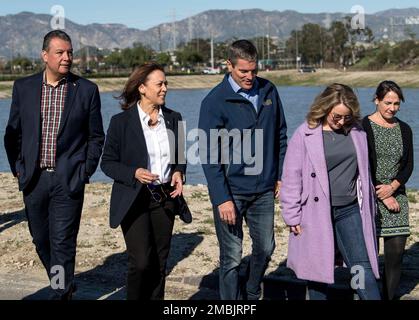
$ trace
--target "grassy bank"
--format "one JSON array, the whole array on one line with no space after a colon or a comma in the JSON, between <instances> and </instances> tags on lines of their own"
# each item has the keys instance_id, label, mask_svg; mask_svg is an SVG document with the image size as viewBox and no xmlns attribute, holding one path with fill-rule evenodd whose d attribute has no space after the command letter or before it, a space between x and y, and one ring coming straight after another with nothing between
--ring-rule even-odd
<instances>
[{"instance_id":1,"label":"grassy bank","mask_svg":"<svg viewBox=\"0 0 419 320\"><path fill-rule=\"evenodd\" d=\"M9 81L3 81L5 82L0 82L0 99L8 98L11 97L12 93L12 90L13 82Z\"/></svg>"},{"instance_id":2,"label":"grassy bank","mask_svg":"<svg viewBox=\"0 0 419 320\"><path fill-rule=\"evenodd\" d=\"M324 86L336 82L343 83L353 87L376 87L382 80L392 80L396 82L403 88L419 88L419 71L348 71L344 72L340 70L323 69L325 70L319 70L315 73L301 74L294 70L266 72L261 72L261 76L268 78L270 80L277 85L284 86Z\"/></svg>"},{"instance_id":3,"label":"grassy bank","mask_svg":"<svg viewBox=\"0 0 419 320\"><path fill-rule=\"evenodd\" d=\"M419 71L348 71L344 72L340 70L330 69L321 69L314 73L303 74L299 73L295 70L260 72L259 75L270 80L275 84L279 86L324 86L336 82L343 83L355 87L376 87L378 83L384 80L391 80L396 81L402 88L419 88ZM217 85L222 79L224 75L190 75L186 76L168 76L169 89L208 89ZM100 78L96 79L90 79L98 85L101 92L121 92L127 79L128 78ZM13 82L8 81L6 82L0 82L0 98L7 98L11 97L12 86Z\"/></svg>"}]
</instances>

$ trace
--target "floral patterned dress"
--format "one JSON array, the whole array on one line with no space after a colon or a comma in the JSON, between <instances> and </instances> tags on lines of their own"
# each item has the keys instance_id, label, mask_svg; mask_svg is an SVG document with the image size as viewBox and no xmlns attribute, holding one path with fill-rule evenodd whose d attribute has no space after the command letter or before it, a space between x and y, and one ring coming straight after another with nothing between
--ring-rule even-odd
<instances>
[{"instance_id":1,"label":"floral patterned dress","mask_svg":"<svg viewBox=\"0 0 419 320\"><path fill-rule=\"evenodd\" d=\"M403 147L401 131L399 124L392 128L383 127L370 120L375 140L375 146L377 157L377 161L376 180L388 185L396 176L398 172L403 152ZM378 200L378 214L376 217L377 236L384 237L404 235L410 235L408 211L409 213L408 199L405 193L401 193L397 191L393 194L400 206L400 212L389 211L382 201Z\"/></svg>"}]
</instances>

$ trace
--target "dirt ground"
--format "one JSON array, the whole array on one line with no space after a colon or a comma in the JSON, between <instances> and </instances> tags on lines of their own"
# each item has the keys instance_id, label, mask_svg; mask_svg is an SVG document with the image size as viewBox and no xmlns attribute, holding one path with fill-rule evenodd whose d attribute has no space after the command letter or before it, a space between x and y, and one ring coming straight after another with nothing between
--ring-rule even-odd
<instances>
[{"instance_id":1,"label":"dirt ground","mask_svg":"<svg viewBox=\"0 0 419 320\"><path fill-rule=\"evenodd\" d=\"M126 270L126 262L125 245L121 229L110 229L108 213L111 185L104 183L94 183L87 186L78 241L76 261L76 279L79 284L79 299L124 299L124 290ZM166 298L183 300L192 299L217 299L218 245L213 222L211 205L208 196L207 187L202 185L192 186L186 185L184 194L193 214L193 223L185 224L177 218L175 224L168 268L168 275L166 289ZM42 292L48 285L46 274L38 258L31 240L23 208L22 195L18 192L16 180L10 174L0 173L0 299L43 298ZM419 299L419 213L419 192L410 194L412 235L409 237L404 262L400 294L403 299ZM288 276L290 272L283 266L287 253L287 238L289 233L280 216L279 204L277 203L275 225L276 248L266 273L267 277ZM249 255L251 244L247 232L245 234L243 258Z\"/></svg>"}]
</instances>

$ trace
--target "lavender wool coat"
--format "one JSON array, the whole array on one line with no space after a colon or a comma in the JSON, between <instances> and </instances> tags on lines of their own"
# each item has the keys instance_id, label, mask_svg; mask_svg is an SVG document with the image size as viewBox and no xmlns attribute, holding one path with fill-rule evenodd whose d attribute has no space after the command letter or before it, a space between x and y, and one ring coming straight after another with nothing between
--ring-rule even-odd
<instances>
[{"instance_id":1,"label":"lavender wool coat","mask_svg":"<svg viewBox=\"0 0 419 320\"><path fill-rule=\"evenodd\" d=\"M284 163L281 192L282 213L285 223L290 226L301 225L302 233L296 236L291 232L289 238L287 266L296 272L297 278L324 283L334 283L334 261L335 253L330 200L329 183L323 143L322 126L310 129L305 121L296 131L289 142ZM350 132L357 154L359 176L357 182L358 201L360 205L363 232L370 262L375 276L379 279L378 264L378 257L374 217L376 212L374 188L372 184L369 169L367 139L364 131L357 127L353 127Z\"/></svg>"}]
</instances>

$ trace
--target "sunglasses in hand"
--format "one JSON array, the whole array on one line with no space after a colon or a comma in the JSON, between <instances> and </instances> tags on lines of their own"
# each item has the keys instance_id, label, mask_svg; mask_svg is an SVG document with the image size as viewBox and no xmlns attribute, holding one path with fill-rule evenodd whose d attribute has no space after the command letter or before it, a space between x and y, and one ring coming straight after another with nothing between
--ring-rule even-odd
<instances>
[{"instance_id":1,"label":"sunglasses in hand","mask_svg":"<svg viewBox=\"0 0 419 320\"><path fill-rule=\"evenodd\" d=\"M147 187L154 201L160 203L166 200L167 199L167 195L164 189L163 185L159 179L158 179L155 181L159 184L147 184Z\"/></svg>"}]
</instances>

